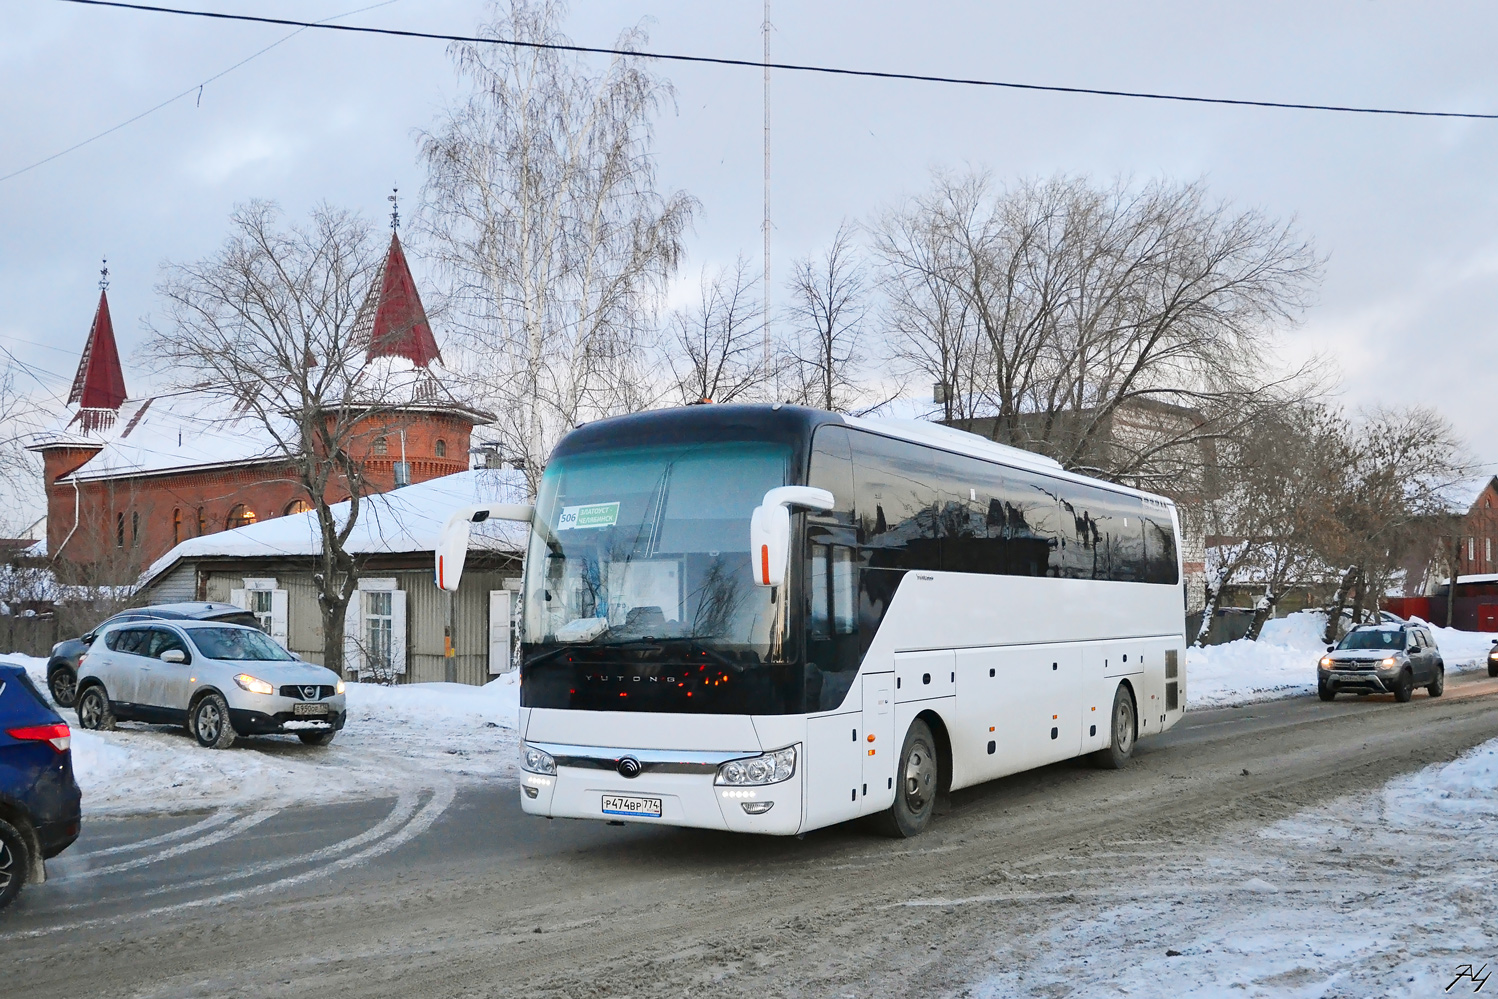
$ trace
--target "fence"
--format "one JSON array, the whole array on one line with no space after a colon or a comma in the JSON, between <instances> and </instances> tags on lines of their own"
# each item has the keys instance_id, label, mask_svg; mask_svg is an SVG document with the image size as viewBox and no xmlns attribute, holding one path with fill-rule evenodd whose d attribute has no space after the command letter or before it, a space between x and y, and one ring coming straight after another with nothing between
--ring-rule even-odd
<instances>
[{"instance_id":1,"label":"fence","mask_svg":"<svg viewBox=\"0 0 1498 999\"><path fill-rule=\"evenodd\" d=\"M49 657L52 648L60 639L59 623L55 616L50 614L33 616L0 615L0 652L18 653L39 657Z\"/></svg>"}]
</instances>

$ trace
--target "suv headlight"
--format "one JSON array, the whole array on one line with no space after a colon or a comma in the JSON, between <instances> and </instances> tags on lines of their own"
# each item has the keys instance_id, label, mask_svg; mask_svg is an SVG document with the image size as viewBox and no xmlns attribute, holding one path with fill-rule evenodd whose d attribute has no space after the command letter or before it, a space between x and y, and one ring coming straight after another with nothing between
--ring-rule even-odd
<instances>
[{"instance_id":1,"label":"suv headlight","mask_svg":"<svg viewBox=\"0 0 1498 999\"><path fill-rule=\"evenodd\" d=\"M1390 656L1382 660L1380 664L1382 668L1392 668L1396 666L1398 661L1396 657Z\"/></svg>"},{"instance_id":2,"label":"suv headlight","mask_svg":"<svg viewBox=\"0 0 1498 999\"><path fill-rule=\"evenodd\" d=\"M1334 660L1329 656L1325 656L1320 661L1320 666L1324 668L1332 668Z\"/></svg>"},{"instance_id":3,"label":"suv headlight","mask_svg":"<svg viewBox=\"0 0 1498 999\"><path fill-rule=\"evenodd\" d=\"M264 695L271 695L274 691L273 686L268 682L246 673L235 675L234 680L237 685L246 691Z\"/></svg>"},{"instance_id":4,"label":"suv headlight","mask_svg":"<svg viewBox=\"0 0 1498 999\"><path fill-rule=\"evenodd\" d=\"M522 768L527 771L540 774L555 775L557 771L554 758L549 754L531 746L522 744Z\"/></svg>"},{"instance_id":5,"label":"suv headlight","mask_svg":"<svg viewBox=\"0 0 1498 999\"><path fill-rule=\"evenodd\" d=\"M794 776L796 769L796 747L791 747L749 758L728 761L719 767L715 779L715 785L766 785L785 781Z\"/></svg>"}]
</instances>

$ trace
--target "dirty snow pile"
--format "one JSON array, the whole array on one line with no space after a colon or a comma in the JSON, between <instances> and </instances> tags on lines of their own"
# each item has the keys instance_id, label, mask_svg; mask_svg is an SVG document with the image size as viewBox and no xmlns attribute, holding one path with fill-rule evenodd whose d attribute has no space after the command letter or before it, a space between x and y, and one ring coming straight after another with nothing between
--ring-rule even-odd
<instances>
[{"instance_id":1,"label":"dirty snow pile","mask_svg":"<svg viewBox=\"0 0 1498 999\"><path fill-rule=\"evenodd\" d=\"M292 735L241 739L228 751L203 750L182 728L125 722L114 732L82 731L71 708L58 712L73 726L73 760L86 814L149 812L262 802L284 804L380 796L454 781L513 779L517 761L518 677L511 672L482 687L442 683L385 687L369 684L347 685L348 721L330 747L305 746ZM5 654L0 660L24 664L40 689L45 691L45 659Z\"/></svg>"},{"instance_id":2,"label":"dirty snow pile","mask_svg":"<svg viewBox=\"0 0 1498 999\"><path fill-rule=\"evenodd\" d=\"M1062 905L1050 914L1049 929L1005 943L995 956L1008 968L973 991L976 996L1042 995L1299 996L1426 996L1474 994L1474 982L1458 978L1462 967L1498 966L1498 925L1491 910L1498 863L1498 741L1493 740L1454 760L1393 781L1378 792L1345 798L1271 825L1244 840L1186 848L1175 844L1145 882L1099 892L1108 902Z\"/></svg>"},{"instance_id":3,"label":"dirty snow pile","mask_svg":"<svg viewBox=\"0 0 1498 999\"><path fill-rule=\"evenodd\" d=\"M1224 706L1313 693L1316 685L1316 662L1326 649L1322 639L1326 618L1322 611L1299 612L1266 622L1258 641L1242 640L1204 648L1187 649L1187 709ZM1493 636L1429 625L1450 674L1484 667Z\"/></svg>"}]
</instances>

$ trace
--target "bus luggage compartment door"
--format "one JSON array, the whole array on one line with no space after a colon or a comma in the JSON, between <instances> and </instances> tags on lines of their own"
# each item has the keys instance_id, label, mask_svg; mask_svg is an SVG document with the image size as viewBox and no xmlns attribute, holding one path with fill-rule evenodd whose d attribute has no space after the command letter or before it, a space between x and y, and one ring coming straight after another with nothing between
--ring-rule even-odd
<instances>
[{"instance_id":1,"label":"bus luggage compartment door","mask_svg":"<svg viewBox=\"0 0 1498 999\"><path fill-rule=\"evenodd\" d=\"M955 652L951 650L895 653L894 698L897 703L951 696L955 688Z\"/></svg>"}]
</instances>

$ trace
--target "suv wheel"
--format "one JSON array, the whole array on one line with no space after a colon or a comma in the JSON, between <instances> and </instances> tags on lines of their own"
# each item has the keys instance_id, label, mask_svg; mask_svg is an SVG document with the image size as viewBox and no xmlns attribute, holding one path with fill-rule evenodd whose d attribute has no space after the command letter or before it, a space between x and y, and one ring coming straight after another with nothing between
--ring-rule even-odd
<instances>
[{"instance_id":1,"label":"suv wheel","mask_svg":"<svg viewBox=\"0 0 1498 999\"><path fill-rule=\"evenodd\" d=\"M233 745L236 734L231 724L227 702L220 693L210 692L202 697L192 708L189 729L201 746L213 749L226 749Z\"/></svg>"},{"instance_id":2,"label":"suv wheel","mask_svg":"<svg viewBox=\"0 0 1498 999\"><path fill-rule=\"evenodd\" d=\"M74 706L77 695L77 676L72 668L64 664L49 671L47 679L50 693L56 705L62 708L70 708Z\"/></svg>"},{"instance_id":3,"label":"suv wheel","mask_svg":"<svg viewBox=\"0 0 1498 999\"><path fill-rule=\"evenodd\" d=\"M321 731L304 731L296 733L302 744L318 746L327 746L332 742L336 734L332 729Z\"/></svg>"},{"instance_id":4,"label":"suv wheel","mask_svg":"<svg viewBox=\"0 0 1498 999\"><path fill-rule=\"evenodd\" d=\"M4 909L18 894L25 882L30 865L30 857L28 841L19 830L5 820L0 820L0 909Z\"/></svg>"},{"instance_id":5,"label":"suv wheel","mask_svg":"<svg viewBox=\"0 0 1498 999\"><path fill-rule=\"evenodd\" d=\"M1437 670L1435 677L1432 683L1427 686L1427 691L1430 697L1435 698L1442 696L1444 692L1444 666L1440 666Z\"/></svg>"},{"instance_id":6,"label":"suv wheel","mask_svg":"<svg viewBox=\"0 0 1498 999\"><path fill-rule=\"evenodd\" d=\"M105 689L97 684L89 687L78 697L75 709L80 727L91 730L106 731L115 729L115 721Z\"/></svg>"},{"instance_id":7,"label":"suv wheel","mask_svg":"<svg viewBox=\"0 0 1498 999\"><path fill-rule=\"evenodd\" d=\"M1335 689L1323 682L1318 682L1318 695L1321 701L1328 702L1334 700L1336 695Z\"/></svg>"},{"instance_id":8,"label":"suv wheel","mask_svg":"<svg viewBox=\"0 0 1498 999\"><path fill-rule=\"evenodd\" d=\"M1402 703L1409 702L1412 697L1414 686L1414 680L1412 672L1406 668L1401 674L1394 692L1396 701Z\"/></svg>"}]
</instances>

